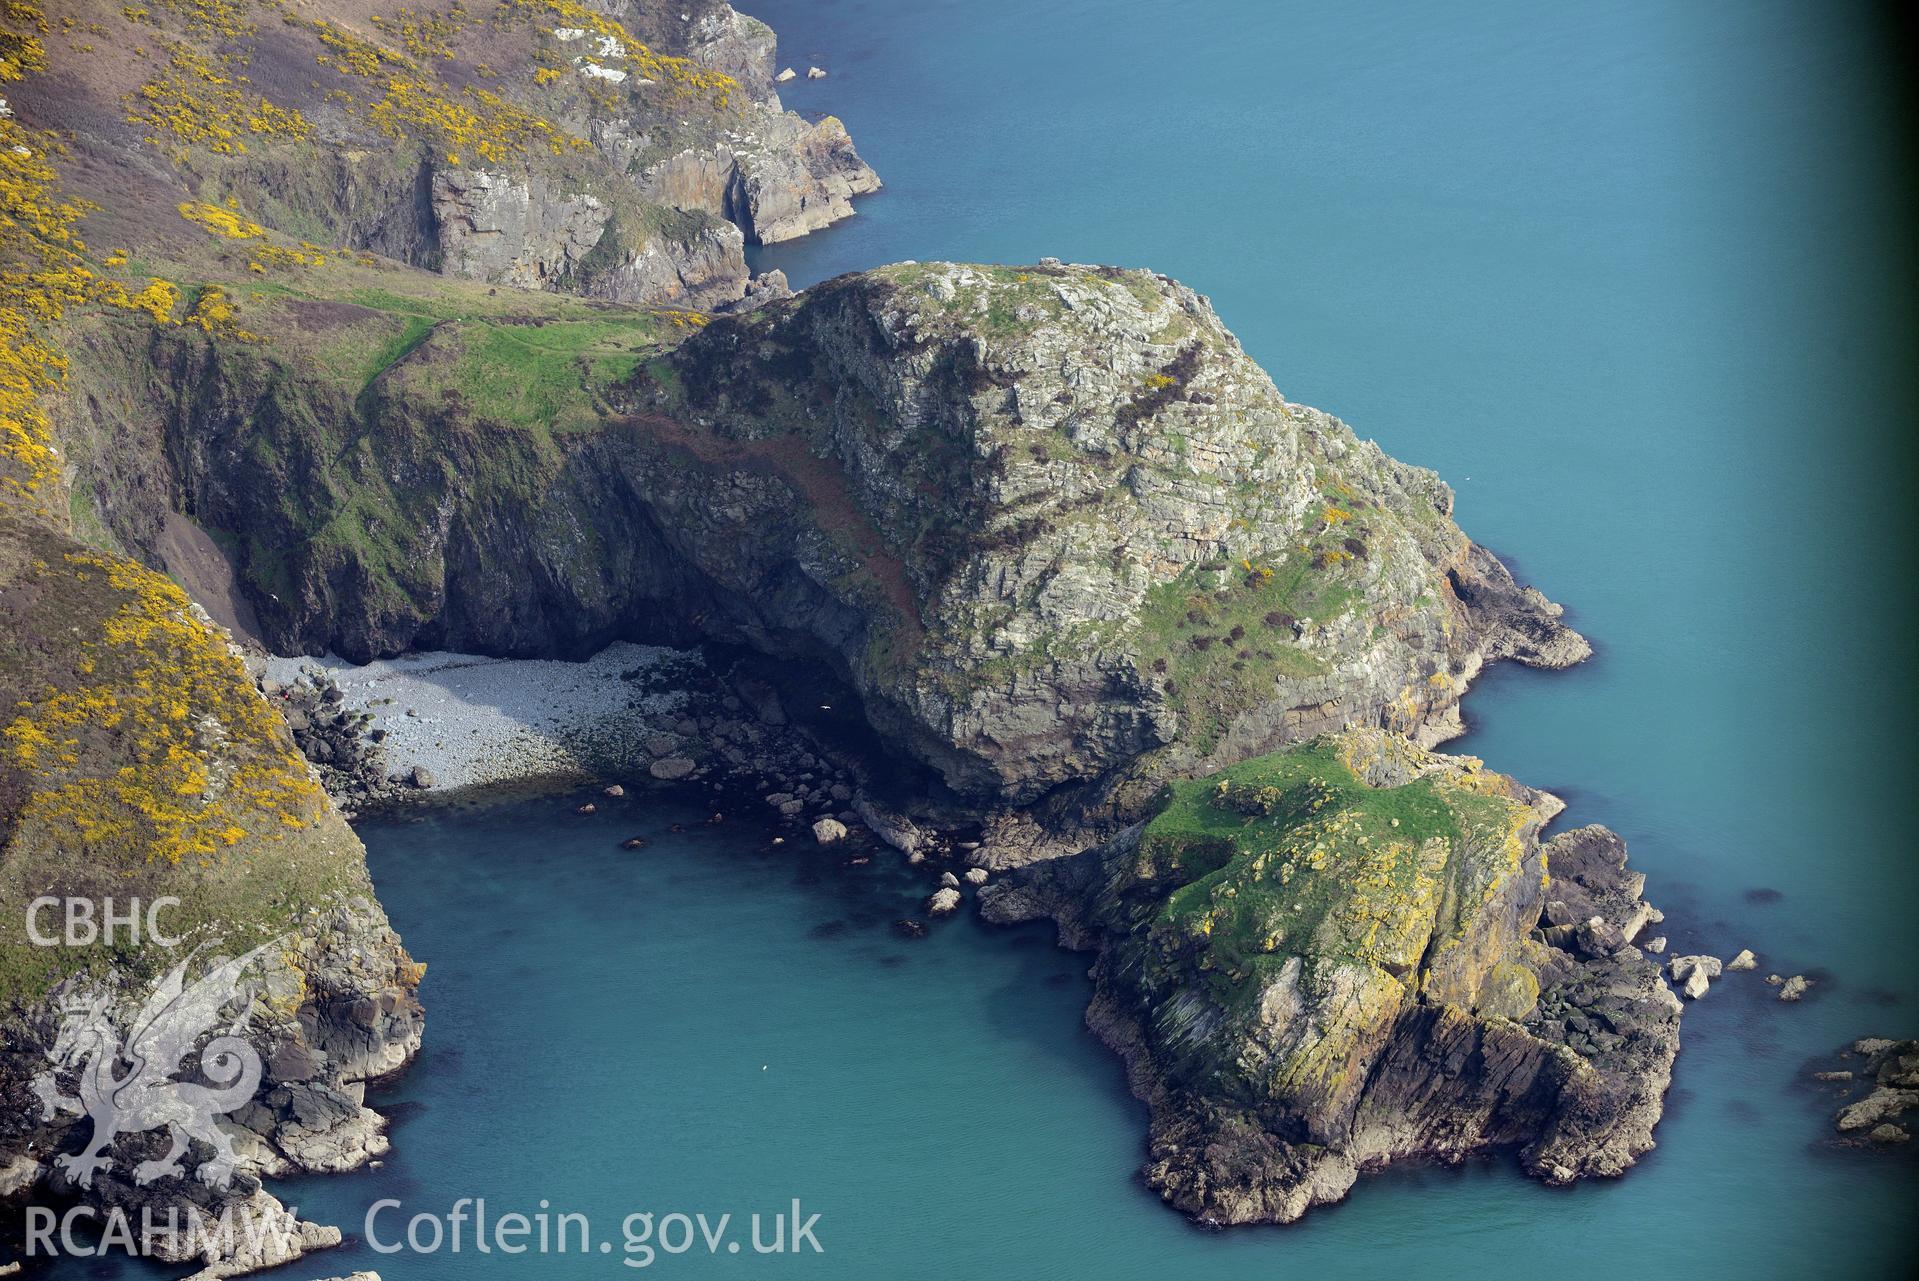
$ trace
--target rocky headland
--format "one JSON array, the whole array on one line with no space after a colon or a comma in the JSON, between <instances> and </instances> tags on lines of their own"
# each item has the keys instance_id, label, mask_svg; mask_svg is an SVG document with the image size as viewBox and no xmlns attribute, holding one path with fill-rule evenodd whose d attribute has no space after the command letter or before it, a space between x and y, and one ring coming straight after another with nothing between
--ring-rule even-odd
<instances>
[{"instance_id":1,"label":"rocky headland","mask_svg":"<svg viewBox=\"0 0 1919 1281\"><path fill-rule=\"evenodd\" d=\"M1636 940L1656 917L1617 837L1597 827L1542 838L1557 801L1432 747L1460 732L1459 700L1489 662L1568 667L1591 652L1554 605L1458 528L1449 487L1280 391L1195 290L1150 272L1047 260L1024 266L902 262L792 293L746 270L742 248L825 227L878 185L839 123L784 111L767 28L712 0L434 4L386 18L359 6L181 4L80 6L64 26L17 5L0 51L10 202L0 248L30 269L0 281L8 436L0 467L0 702L12 717L0 774L8 1055L0 1064L3 1194L125 1202L212 1194L111 1178L71 1187L47 1159L73 1143L74 1118L44 1117L28 1085L60 1034L62 1002L84 982L137 991L165 958L28 949L16 902L41 892L177 894L208 945L291 939L248 1000L268 1088L245 1114L238 1202L273 1215L260 1176L352 1167L384 1142L363 1093L419 1044L418 969L388 928L338 807L489 778L486 758L523 753L508 771L595 770L607 754L657 784L754 787L771 821L821 844L861 831L942 875L927 914L954 912L973 891L992 920L1055 919L1067 943L1097 952L1093 1026L1125 1059L1153 1114L1148 1182L1206 1222L1290 1221L1384 1163L1509 1149L1549 1182L1619 1173L1648 1148L1677 1045L1678 1003ZM581 661L612 646L698 650L680 702L604 659L522 699L506 675L481 715L457 688L494 660ZM253 1267L326 1242L326 1228L285 1224L274 1257L206 1262Z\"/></svg>"}]
</instances>

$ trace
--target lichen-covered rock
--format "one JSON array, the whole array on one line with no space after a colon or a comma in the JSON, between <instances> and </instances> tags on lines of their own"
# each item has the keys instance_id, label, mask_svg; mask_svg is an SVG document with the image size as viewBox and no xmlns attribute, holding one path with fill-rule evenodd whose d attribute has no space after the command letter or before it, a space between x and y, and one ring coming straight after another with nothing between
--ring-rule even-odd
<instances>
[{"instance_id":1,"label":"lichen-covered rock","mask_svg":"<svg viewBox=\"0 0 1919 1281\"><path fill-rule=\"evenodd\" d=\"M993 921L1055 917L1068 944L1099 949L1091 1025L1127 1059L1134 1090L1152 1106L1152 1150L1145 1177L1170 1202L1208 1222L1293 1221L1314 1204L1342 1198L1359 1172L1406 1158L1456 1160L1481 1150L1519 1149L1529 1171L1552 1182L1619 1173L1650 1147L1676 1048L1679 1006L1651 963L1630 946L1591 956L1552 945L1539 928L1547 894L1574 898L1580 911L1622 927L1639 909L1637 879L1624 871L1624 847L1605 829L1585 828L1541 844L1537 832L1560 804L1466 759L1434 755L1382 730L1352 731L1170 787L1151 820L1083 855L1029 866L981 891L982 912Z\"/></svg>"},{"instance_id":2,"label":"lichen-covered rock","mask_svg":"<svg viewBox=\"0 0 1919 1281\"><path fill-rule=\"evenodd\" d=\"M765 454L792 437L839 466L849 493L800 490L821 524L844 516L825 507L849 499L878 539L849 527L881 606L860 602L865 624L835 646L879 727L907 741L959 790L1028 801L1060 783L1100 776L1152 752L1154 773L1189 773L1349 723L1379 723L1430 739L1446 735L1458 695L1490 658L1563 666L1589 652L1539 594L1518 588L1504 568L1451 524L1451 492L1430 473L1396 463L1326 414L1287 403L1196 293L1149 273L1049 265L1009 268L908 264L842 280L695 336L672 355L677 384L654 403L736 444L735 455ZM808 573L844 575L830 562Z\"/></svg>"}]
</instances>

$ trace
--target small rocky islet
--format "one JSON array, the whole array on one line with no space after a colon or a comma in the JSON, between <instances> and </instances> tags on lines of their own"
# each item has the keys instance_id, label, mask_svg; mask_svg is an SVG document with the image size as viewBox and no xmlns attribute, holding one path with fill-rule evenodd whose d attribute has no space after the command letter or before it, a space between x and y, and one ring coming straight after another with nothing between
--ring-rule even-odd
<instances>
[{"instance_id":1,"label":"small rocky islet","mask_svg":"<svg viewBox=\"0 0 1919 1281\"><path fill-rule=\"evenodd\" d=\"M248 1032L267 1066L263 1099L247 1111L236 1192L107 1178L76 1187L47 1158L74 1143L77 1118L43 1113L30 1088L83 981L136 992L161 970L159 955L86 949L59 971L0 921L7 1048L0 1061L0 1199L49 1194L115 1205L230 1204L270 1230L264 1254L202 1260L221 1274L279 1263L339 1238L286 1212L260 1178L363 1165L387 1144L365 1089L409 1064L421 1044L420 967L389 928L342 810L439 790L432 763L389 761L386 729L320 668L281 680L264 656L336 653L356 662L435 649L506 658L578 659L621 641L699 649L711 660L685 705L634 710L620 786L743 789L777 841L843 849L854 866L888 846L933 877L911 937L973 898L990 921L1048 920L1096 960L1090 1021L1151 1109L1147 1183L1204 1223L1291 1222L1385 1164L1507 1151L1549 1183L1619 1174L1650 1148L1677 1050L1681 1002L1754 958L1671 957L1620 838L1598 826L1544 836L1560 802L1436 746L1460 732L1460 698L1490 662L1566 668L1592 652L1552 604L1455 525L1451 489L1278 390L1196 290L1152 272L1082 264L895 263L792 293L778 273L753 275L743 251L829 226L880 184L839 121L786 110L772 31L717 0L514 0L393 21L262 4L77 4L57 29L28 2L0 14L6 214L0 252L34 268L0 282L0 325L41 345L10 345L0 475L0 705L11 709L0 792L0 879L9 902L39 894L177 896L200 943L289 939L261 982ZM1911 1043L1859 1043L1873 1088L1839 1122L1884 1144L1911 1100ZM136 73L92 55L88 36L166 52ZM841 709L833 728L782 708ZM41 131L75 134L63 157Z\"/></svg>"}]
</instances>

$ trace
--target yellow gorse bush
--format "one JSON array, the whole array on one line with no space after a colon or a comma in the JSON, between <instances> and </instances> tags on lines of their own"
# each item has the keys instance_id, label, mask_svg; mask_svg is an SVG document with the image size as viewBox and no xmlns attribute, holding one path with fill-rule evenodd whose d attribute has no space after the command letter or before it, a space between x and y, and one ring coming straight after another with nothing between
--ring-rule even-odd
<instances>
[{"instance_id":1,"label":"yellow gorse bush","mask_svg":"<svg viewBox=\"0 0 1919 1281\"><path fill-rule=\"evenodd\" d=\"M463 5L456 0L445 15L420 14L409 7L402 6L392 18L373 15L371 22L384 33L398 38L402 47L409 55L420 59L435 58L445 60L454 57L450 41L470 24L470 18Z\"/></svg>"},{"instance_id":2,"label":"yellow gorse bush","mask_svg":"<svg viewBox=\"0 0 1919 1281\"><path fill-rule=\"evenodd\" d=\"M27 74L45 68L45 51L40 36L46 34L49 27L37 6L24 0L0 0L0 83L17 81Z\"/></svg>"},{"instance_id":3,"label":"yellow gorse bush","mask_svg":"<svg viewBox=\"0 0 1919 1281\"><path fill-rule=\"evenodd\" d=\"M380 85L382 96L365 109L368 122L389 138L424 137L432 140L450 163L463 163L471 155L497 165L537 147L555 156L590 146L542 117L487 90L469 86L456 96L408 55L363 38L323 19L310 24L323 47L316 61L344 75L373 80Z\"/></svg>"},{"instance_id":4,"label":"yellow gorse bush","mask_svg":"<svg viewBox=\"0 0 1919 1281\"><path fill-rule=\"evenodd\" d=\"M73 228L86 206L63 197L43 140L20 125L9 112L0 112L0 500L13 500L42 513L53 510L60 467L49 421L39 403L39 394L58 384L66 372L63 358L41 335L41 326L60 317L68 305L84 296L88 281L74 271L82 244ZM47 25L36 7L21 0L3 0L0 15L0 85L44 67L44 54L37 36Z\"/></svg>"},{"instance_id":5,"label":"yellow gorse bush","mask_svg":"<svg viewBox=\"0 0 1919 1281\"><path fill-rule=\"evenodd\" d=\"M86 685L19 701L0 737L0 751L34 786L19 822L96 847L115 846L144 851L148 862L214 855L267 824L300 828L317 818L322 798L303 760L287 745L275 711L252 689L243 667L220 637L193 616L186 594L169 580L132 562L90 552L67 554L65 573L107 587L115 605L96 635L81 635L79 669L95 676ZM111 735L118 767L90 767L89 739Z\"/></svg>"},{"instance_id":6,"label":"yellow gorse bush","mask_svg":"<svg viewBox=\"0 0 1919 1281\"><path fill-rule=\"evenodd\" d=\"M161 146L168 138L220 154L245 154L247 136L282 137L297 141L311 137L312 125L296 110L279 107L261 95L244 92L245 76L230 74L227 58L217 63L197 49L180 41L165 45L170 60L161 75L128 96L128 121L145 125L154 131L145 141Z\"/></svg>"},{"instance_id":7,"label":"yellow gorse bush","mask_svg":"<svg viewBox=\"0 0 1919 1281\"><path fill-rule=\"evenodd\" d=\"M156 0L161 7L183 19L189 28L204 35L238 39L252 33L255 27L247 14L249 6L246 0ZM129 20L136 20L135 12L146 17L147 10L141 9L136 11L122 10Z\"/></svg>"},{"instance_id":8,"label":"yellow gorse bush","mask_svg":"<svg viewBox=\"0 0 1919 1281\"><path fill-rule=\"evenodd\" d=\"M177 210L182 217L218 237L234 240L259 242L248 247L255 260L248 265L256 270L264 270L263 263L278 266L322 266L327 260L326 255L316 246L303 241L298 249L277 245L268 238L267 228L231 210L205 202L189 201L178 204Z\"/></svg>"}]
</instances>

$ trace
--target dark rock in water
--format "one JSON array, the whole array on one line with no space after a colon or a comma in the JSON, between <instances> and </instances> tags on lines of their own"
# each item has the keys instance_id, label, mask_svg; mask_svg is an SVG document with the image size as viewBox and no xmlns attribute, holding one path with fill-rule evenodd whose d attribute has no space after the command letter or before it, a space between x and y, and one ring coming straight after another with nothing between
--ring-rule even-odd
<instances>
[{"instance_id":1,"label":"dark rock in water","mask_svg":"<svg viewBox=\"0 0 1919 1281\"><path fill-rule=\"evenodd\" d=\"M648 843L645 838L635 836L620 843L620 848L627 850L637 850L646 848Z\"/></svg>"},{"instance_id":2,"label":"dark rock in water","mask_svg":"<svg viewBox=\"0 0 1919 1281\"><path fill-rule=\"evenodd\" d=\"M1784 897L1782 892L1776 889L1768 887L1759 887L1746 890L1744 897L1747 901L1754 904L1771 904L1781 901Z\"/></svg>"},{"instance_id":3,"label":"dark rock in water","mask_svg":"<svg viewBox=\"0 0 1919 1281\"><path fill-rule=\"evenodd\" d=\"M1132 1086L1152 1110L1147 1182L1171 1203L1206 1223L1286 1222L1347 1193L1361 1171L1399 1160L1456 1160L1478 1152L1517 1148L1527 1171L1551 1183L1619 1174L1650 1148L1678 1045L1680 1006L1653 962L1625 941L1650 918L1621 840L1601 827L1580 828L1541 843L1537 834L1561 804L1463 758L1440 757L1380 731L1351 731L1175 788L1152 819L1081 855L1038 861L981 889L981 914L1000 923L1051 916L1069 946L1099 951L1089 1023L1127 1062ZM1542 927L1548 898L1563 905L1563 920L1597 926L1556 946Z\"/></svg>"},{"instance_id":4,"label":"dark rock in water","mask_svg":"<svg viewBox=\"0 0 1919 1281\"><path fill-rule=\"evenodd\" d=\"M1907 1114L1919 1109L1919 1041L1911 1040L1866 1039L1856 1041L1845 1053L1847 1057L1864 1057L1865 1065L1858 1073L1816 1072L1813 1078L1826 1081L1857 1080L1867 1092L1840 1109L1834 1118L1835 1129L1850 1140L1862 1139L1880 1145L1906 1142L1910 1136L1901 1123Z\"/></svg>"},{"instance_id":5,"label":"dark rock in water","mask_svg":"<svg viewBox=\"0 0 1919 1281\"><path fill-rule=\"evenodd\" d=\"M913 919L902 919L895 922L893 927L896 933L904 937L917 939L926 937L927 928L923 922Z\"/></svg>"}]
</instances>

